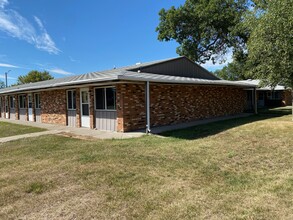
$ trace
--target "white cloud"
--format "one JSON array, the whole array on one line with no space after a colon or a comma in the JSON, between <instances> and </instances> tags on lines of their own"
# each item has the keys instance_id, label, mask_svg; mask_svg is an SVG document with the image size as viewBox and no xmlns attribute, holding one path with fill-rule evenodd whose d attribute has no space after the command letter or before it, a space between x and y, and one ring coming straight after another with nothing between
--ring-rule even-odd
<instances>
[{"instance_id":1,"label":"white cloud","mask_svg":"<svg viewBox=\"0 0 293 220\"><path fill-rule=\"evenodd\" d=\"M0 63L0 67L14 68L20 68L20 67L10 64L2 63Z\"/></svg>"},{"instance_id":2,"label":"white cloud","mask_svg":"<svg viewBox=\"0 0 293 220\"><path fill-rule=\"evenodd\" d=\"M18 78L10 77L8 75L7 79L16 80ZM5 75L0 74L0 78L5 79Z\"/></svg>"},{"instance_id":3,"label":"white cloud","mask_svg":"<svg viewBox=\"0 0 293 220\"><path fill-rule=\"evenodd\" d=\"M0 0L0 8L2 8L3 9L7 4L8 6L8 0Z\"/></svg>"},{"instance_id":4,"label":"white cloud","mask_svg":"<svg viewBox=\"0 0 293 220\"><path fill-rule=\"evenodd\" d=\"M60 51L56 46L54 42L50 36L47 32L42 22L38 17L34 16L34 19L38 26L38 29L35 29L33 25L25 18L20 15L17 11L4 8L8 4L8 0L0 0L0 31L2 31L9 35L9 36L23 40L33 45L37 48L41 50L49 52L51 54L58 54Z\"/></svg>"},{"instance_id":5,"label":"white cloud","mask_svg":"<svg viewBox=\"0 0 293 220\"><path fill-rule=\"evenodd\" d=\"M70 61L73 62L80 62L80 61L73 58L74 57L69 56Z\"/></svg>"},{"instance_id":6,"label":"white cloud","mask_svg":"<svg viewBox=\"0 0 293 220\"><path fill-rule=\"evenodd\" d=\"M65 71L65 70L58 68L53 68L55 69L50 69L47 71L51 72L63 75L72 75L73 73Z\"/></svg>"}]
</instances>

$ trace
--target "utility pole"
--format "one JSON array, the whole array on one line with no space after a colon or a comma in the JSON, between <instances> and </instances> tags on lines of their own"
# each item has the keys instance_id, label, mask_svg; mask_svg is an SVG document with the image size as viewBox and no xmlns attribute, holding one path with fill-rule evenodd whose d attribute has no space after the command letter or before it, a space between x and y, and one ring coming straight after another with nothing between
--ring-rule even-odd
<instances>
[{"instance_id":1,"label":"utility pole","mask_svg":"<svg viewBox=\"0 0 293 220\"><path fill-rule=\"evenodd\" d=\"M7 82L8 75L7 77L8 73L12 70L7 70L9 71L5 72L5 77L6 85L5 83L7 89L8 86L8 80Z\"/></svg>"}]
</instances>

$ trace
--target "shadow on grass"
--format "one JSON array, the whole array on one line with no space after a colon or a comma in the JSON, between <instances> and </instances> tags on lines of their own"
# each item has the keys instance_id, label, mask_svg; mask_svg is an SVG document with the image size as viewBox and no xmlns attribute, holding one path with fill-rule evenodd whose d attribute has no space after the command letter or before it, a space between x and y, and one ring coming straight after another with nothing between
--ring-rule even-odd
<instances>
[{"instance_id":1,"label":"shadow on grass","mask_svg":"<svg viewBox=\"0 0 293 220\"><path fill-rule=\"evenodd\" d=\"M258 115L254 115L242 118L239 118L222 121L210 123L209 124L201 125L196 126L184 129L177 130L165 132L159 135L162 135L160 136L170 137L189 140L207 137L238 126L272 118L277 117L279 117L291 114L291 108L285 107L286 108L266 109L262 109L260 110Z\"/></svg>"}]
</instances>

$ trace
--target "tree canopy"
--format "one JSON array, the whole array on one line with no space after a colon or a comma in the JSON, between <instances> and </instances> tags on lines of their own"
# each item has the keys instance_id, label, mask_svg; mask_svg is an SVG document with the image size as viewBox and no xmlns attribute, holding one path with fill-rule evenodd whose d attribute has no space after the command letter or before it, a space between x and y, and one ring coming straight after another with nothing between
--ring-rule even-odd
<instances>
[{"instance_id":1,"label":"tree canopy","mask_svg":"<svg viewBox=\"0 0 293 220\"><path fill-rule=\"evenodd\" d=\"M249 24L252 28L250 37L247 44L248 52L248 61L251 67L250 74L262 80L264 84L276 85L279 83L289 86L293 88L293 13L293 4L292 0L272 0L267 2L265 9L260 11L255 9L254 15L254 19L251 19Z\"/></svg>"},{"instance_id":2,"label":"tree canopy","mask_svg":"<svg viewBox=\"0 0 293 220\"><path fill-rule=\"evenodd\" d=\"M43 81L47 80L54 79L54 77L50 75L50 73L46 71L41 72L36 70L31 70L27 75L21 76L18 77L17 84L24 84L36 82Z\"/></svg>"},{"instance_id":3,"label":"tree canopy","mask_svg":"<svg viewBox=\"0 0 293 220\"><path fill-rule=\"evenodd\" d=\"M245 29L241 27L244 14L248 9L248 5L246 0L186 0L185 4L177 8L173 7L167 10L163 9L159 12L160 22L156 30L158 33L158 39L161 41L167 41L174 40L179 43L179 47L177 49L177 54L187 56L192 60L200 63L204 63L208 60L218 58L225 54L229 48L240 48L244 46L248 39L248 35L245 31Z\"/></svg>"},{"instance_id":4,"label":"tree canopy","mask_svg":"<svg viewBox=\"0 0 293 220\"><path fill-rule=\"evenodd\" d=\"M196 62L200 63L204 63L208 60L213 60L221 58L229 50L233 50L233 62L222 70L216 72L220 77L233 80L247 78L256 78L261 79L263 84L274 86L280 83L289 86L293 88L293 70L292 66L293 60L293 0L186 0L184 4L178 8L172 7L169 10L163 9L159 12L160 22L156 30L160 41L169 41L174 40L180 44L176 51L180 55L184 55Z\"/></svg>"},{"instance_id":5,"label":"tree canopy","mask_svg":"<svg viewBox=\"0 0 293 220\"><path fill-rule=\"evenodd\" d=\"M4 82L0 80L0 89L3 88L5 88L5 83Z\"/></svg>"},{"instance_id":6,"label":"tree canopy","mask_svg":"<svg viewBox=\"0 0 293 220\"><path fill-rule=\"evenodd\" d=\"M230 80L234 81L239 80L245 80L249 78L248 74L247 76L245 69L246 71L245 63L243 63L236 61L232 61L234 62L230 63L226 66L224 66L221 70L217 70L213 73L222 79L226 80Z\"/></svg>"}]
</instances>

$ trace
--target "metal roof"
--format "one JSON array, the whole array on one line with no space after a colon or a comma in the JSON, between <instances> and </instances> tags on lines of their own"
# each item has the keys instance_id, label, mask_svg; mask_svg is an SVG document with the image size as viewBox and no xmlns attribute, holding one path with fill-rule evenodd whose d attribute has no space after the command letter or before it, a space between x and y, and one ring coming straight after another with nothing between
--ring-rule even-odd
<instances>
[{"instance_id":1,"label":"metal roof","mask_svg":"<svg viewBox=\"0 0 293 220\"><path fill-rule=\"evenodd\" d=\"M156 61L134 65L103 71L97 72L93 72L85 74L67 77L55 79L33 83L26 84L0 89L0 94L20 92L24 92L32 90L48 89L67 86L78 85L111 81L115 80L134 81L145 81L165 83L191 84L214 85L248 87L255 87L254 85L244 82L235 82L223 80L208 80L204 79L183 77L163 75L157 74L138 72L131 71L132 69L136 69L140 67L144 67L160 63L182 58L183 57L173 58L164 60Z\"/></svg>"},{"instance_id":2,"label":"metal roof","mask_svg":"<svg viewBox=\"0 0 293 220\"><path fill-rule=\"evenodd\" d=\"M272 87L268 86L262 87L259 86L261 81L259 80L247 79L249 80L245 80L237 81L235 82L245 83L256 86L256 87L260 87L256 89L259 90L273 90L277 91L286 90L286 87L279 85L275 86L277 87Z\"/></svg>"}]
</instances>

